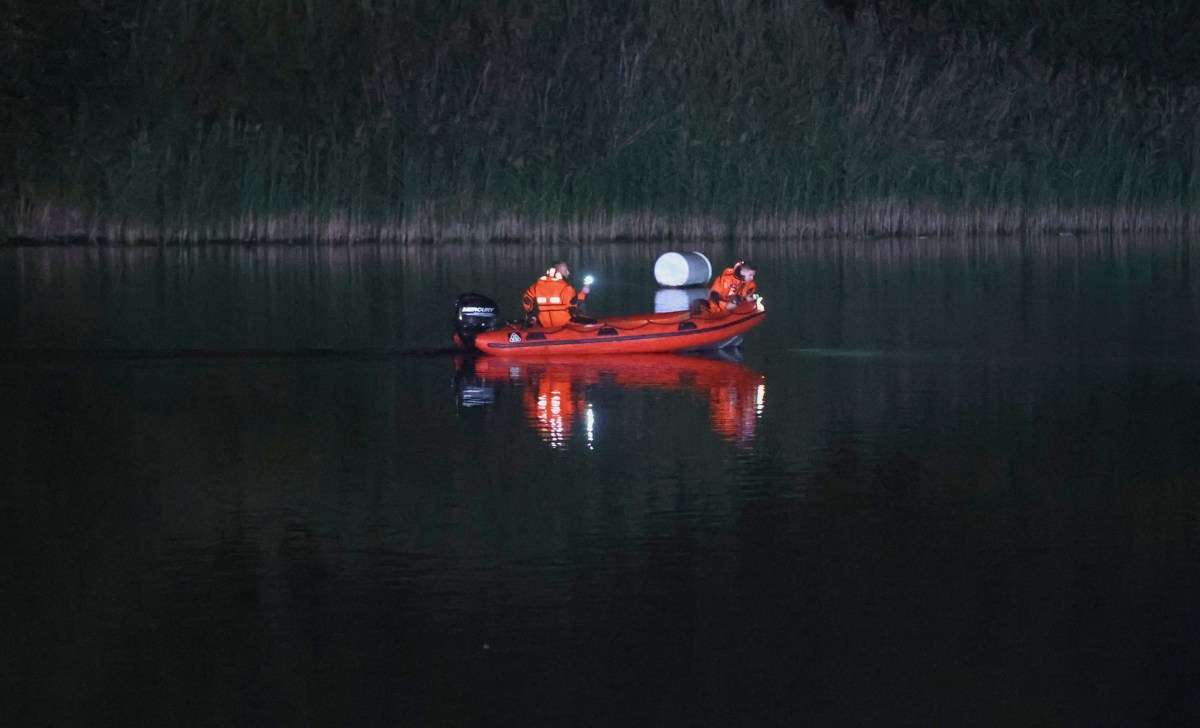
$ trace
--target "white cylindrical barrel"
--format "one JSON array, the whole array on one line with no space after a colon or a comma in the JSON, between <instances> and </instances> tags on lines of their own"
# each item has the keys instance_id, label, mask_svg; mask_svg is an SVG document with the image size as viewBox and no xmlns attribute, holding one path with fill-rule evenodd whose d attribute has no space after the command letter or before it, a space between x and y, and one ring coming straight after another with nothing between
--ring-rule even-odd
<instances>
[{"instance_id":1,"label":"white cylindrical barrel","mask_svg":"<svg viewBox=\"0 0 1200 728\"><path fill-rule=\"evenodd\" d=\"M654 274L659 285L677 287L706 284L712 276L712 268L708 259L702 254L698 252L679 253L675 252L668 252L660 256L657 260L654 267Z\"/></svg>"}]
</instances>

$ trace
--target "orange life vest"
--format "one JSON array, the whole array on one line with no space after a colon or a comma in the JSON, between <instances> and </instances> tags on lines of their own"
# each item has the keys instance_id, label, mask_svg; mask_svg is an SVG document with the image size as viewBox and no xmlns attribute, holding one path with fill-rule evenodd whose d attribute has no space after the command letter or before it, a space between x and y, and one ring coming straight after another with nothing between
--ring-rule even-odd
<instances>
[{"instance_id":1,"label":"orange life vest","mask_svg":"<svg viewBox=\"0 0 1200 728\"><path fill-rule=\"evenodd\" d=\"M726 268L714 282L710 289L709 299L715 303L727 304L733 296L740 296L743 301L747 299L756 292L756 282L742 280L737 274L742 264L740 261L736 266Z\"/></svg>"},{"instance_id":2,"label":"orange life vest","mask_svg":"<svg viewBox=\"0 0 1200 728\"><path fill-rule=\"evenodd\" d=\"M543 326L560 326L570 321L573 309L578 302L585 299L585 294L578 294L556 269L550 269L527 289L523 296L522 303L526 313L536 312L538 323Z\"/></svg>"}]
</instances>

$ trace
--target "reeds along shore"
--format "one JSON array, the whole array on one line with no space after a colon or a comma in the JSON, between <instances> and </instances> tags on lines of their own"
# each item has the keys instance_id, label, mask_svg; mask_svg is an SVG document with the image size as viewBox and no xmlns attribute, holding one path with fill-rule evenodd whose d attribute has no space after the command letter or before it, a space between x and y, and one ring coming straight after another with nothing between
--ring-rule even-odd
<instances>
[{"instance_id":1,"label":"reeds along shore","mask_svg":"<svg viewBox=\"0 0 1200 728\"><path fill-rule=\"evenodd\" d=\"M1200 194L1200 87L1148 83L1115 69L1038 60L1029 47L964 31L940 33L917 44L862 11L850 22L817 0L770 3L741 0L710 4L648 0L619 3L407 3L395 6L284 1L168 3L132 3L97 29L106 60L62 107L15 108L17 138L0 196L0 223L6 238L147 241L561 240L1049 233L1068 231L1191 231ZM32 118L56 122L32 134Z\"/></svg>"}]
</instances>

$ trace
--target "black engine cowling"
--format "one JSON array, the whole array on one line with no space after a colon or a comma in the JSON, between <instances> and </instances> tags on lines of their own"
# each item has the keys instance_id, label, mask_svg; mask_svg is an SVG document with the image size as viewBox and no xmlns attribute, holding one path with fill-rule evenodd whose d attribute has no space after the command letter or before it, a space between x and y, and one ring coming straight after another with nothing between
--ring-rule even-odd
<instances>
[{"instance_id":1,"label":"black engine cowling","mask_svg":"<svg viewBox=\"0 0 1200 728\"><path fill-rule=\"evenodd\" d=\"M460 345L468 349L473 348L475 336L480 333L498 329L501 324L498 305L491 299L483 295L474 293L464 293L455 300L455 338Z\"/></svg>"}]
</instances>

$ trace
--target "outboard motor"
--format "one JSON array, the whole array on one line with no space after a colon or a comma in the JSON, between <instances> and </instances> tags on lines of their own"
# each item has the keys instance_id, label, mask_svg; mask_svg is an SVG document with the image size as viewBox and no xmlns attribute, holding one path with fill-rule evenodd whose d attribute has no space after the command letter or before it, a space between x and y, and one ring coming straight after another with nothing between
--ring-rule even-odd
<instances>
[{"instance_id":1,"label":"outboard motor","mask_svg":"<svg viewBox=\"0 0 1200 728\"><path fill-rule=\"evenodd\" d=\"M455 300L455 342L464 348L473 349L475 336L480 333L498 329L501 324L498 306L493 300L483 295L474 293L464 293Z\"/></svg>"}]
</instances>

